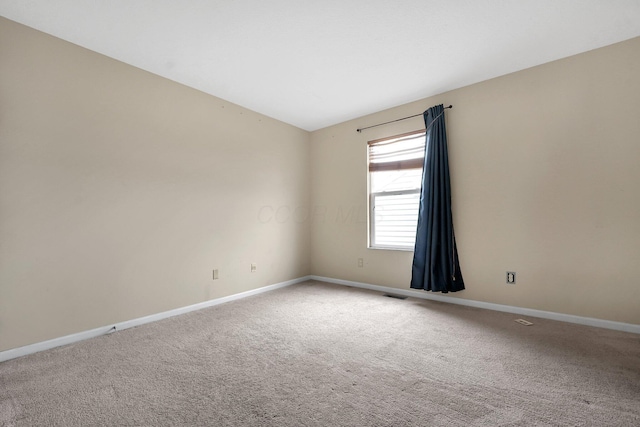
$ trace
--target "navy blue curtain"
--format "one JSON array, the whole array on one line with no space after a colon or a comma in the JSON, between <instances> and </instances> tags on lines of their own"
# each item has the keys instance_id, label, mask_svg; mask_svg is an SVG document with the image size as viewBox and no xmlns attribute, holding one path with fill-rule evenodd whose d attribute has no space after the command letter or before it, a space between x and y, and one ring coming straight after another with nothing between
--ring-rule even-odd
<instances>
[{"instance_id":1,"label":"navy blue curtain","mask_svg":"<svg viewBox=\"0 0 640 427\"><path fill-rule=\"evenodd\" d=\"M454 233L451 206L451 194L444 109L442 105L437 105L424 112L426 131L426 137L421 196L412 270L411 288L445 293L459 291L465 288L460 269Z\"/></svg>"}]
</instances>

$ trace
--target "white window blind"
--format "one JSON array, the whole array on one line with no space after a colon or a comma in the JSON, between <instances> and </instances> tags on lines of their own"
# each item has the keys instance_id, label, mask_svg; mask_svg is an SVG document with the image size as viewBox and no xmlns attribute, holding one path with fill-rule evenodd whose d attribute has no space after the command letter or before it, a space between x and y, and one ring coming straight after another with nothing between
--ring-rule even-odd
<instances>
[{"instance_id":1,"label":"white window blind","mask_svg":"<svg viewBox=\"0 0 640 427\"><path fill-rule=\"evenodd\" d=\"M422 168L424 151L424 132L402 136L392 139L373 141L369 143L369 172L389 170L401 170Z\"/></svg>"},{"instance_id":2,"label":"white window blind","mask_svg":"<svg viewBox=\"0 0 640 427\"><path fill-rule=\"evenodd\" d=\"M369 214L370 222L370 246L376 248L401 249L413 249L415 242L421 183L425 136L423 131L386 139L369 142L370 206Z\"/></svg>"}]
</instances>

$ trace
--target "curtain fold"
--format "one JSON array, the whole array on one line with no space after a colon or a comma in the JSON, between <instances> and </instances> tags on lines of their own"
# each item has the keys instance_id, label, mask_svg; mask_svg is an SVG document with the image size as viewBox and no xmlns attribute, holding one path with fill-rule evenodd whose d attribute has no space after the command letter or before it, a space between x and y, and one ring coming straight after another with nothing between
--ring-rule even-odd
<instances>
[{"instance_id":1,"label":"curtain fold","mask_svg":"<svg viewBox=\"0 0 640 427\"><path fill-rule=\"evenodd\" d=\"M411 288L444 293L459 291L465 288L460 268L454 232L451 207L451 195L445 118L443 105L437 105L424 112L426 131L425 153L423 167L423 173L416 238L412 268Z\"/></svg>"}]
</instances>

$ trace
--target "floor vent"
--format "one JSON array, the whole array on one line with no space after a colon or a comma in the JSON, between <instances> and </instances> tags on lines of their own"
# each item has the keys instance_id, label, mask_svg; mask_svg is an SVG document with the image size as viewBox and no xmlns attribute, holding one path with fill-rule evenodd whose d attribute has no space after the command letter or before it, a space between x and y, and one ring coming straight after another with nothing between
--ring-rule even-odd
<instances>
[{"instance_id":1,"label":"floor vent","mask_svg":"<svg viewBox=\"0 0 640 427\"><path fill-rule=\"evenodd\" d=\"M390 294L384 294L385 297L388 297L402 300L407 299L407 296L398 295Z\"/></svg>"},{"instance_id":2,"label":"floor vent","mask_svg":"<svg viewBox=\"0 0 640 427\"><path fill-rule=\"evenodd\" d=\"M523 325L528 326L533 325L533 323L523 319L517 319L514 321Z\"/></svg>"}]
</instances>

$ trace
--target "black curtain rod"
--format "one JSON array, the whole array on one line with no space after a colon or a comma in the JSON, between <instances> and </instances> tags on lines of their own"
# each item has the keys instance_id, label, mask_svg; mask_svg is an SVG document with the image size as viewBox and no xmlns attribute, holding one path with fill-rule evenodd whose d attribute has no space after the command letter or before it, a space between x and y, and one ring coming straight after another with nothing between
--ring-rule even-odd
<instances>
[{"instance_id":1,"label":"black curtain rod","mask_svg":"<svg viewBox=\"0 0 640 427\"><path fill-rule=\"evenodd\" d=\"M357 130L360 134L363 130L383 125L400 121L416 117L421 116L425 113L421 113L419 114L418 114L402 118L382 123L373 125L367 127L359 128ZM444 109L450 109L454 107L450 104L448 107L444 107Z\"/></svg>"}]
</instances>

